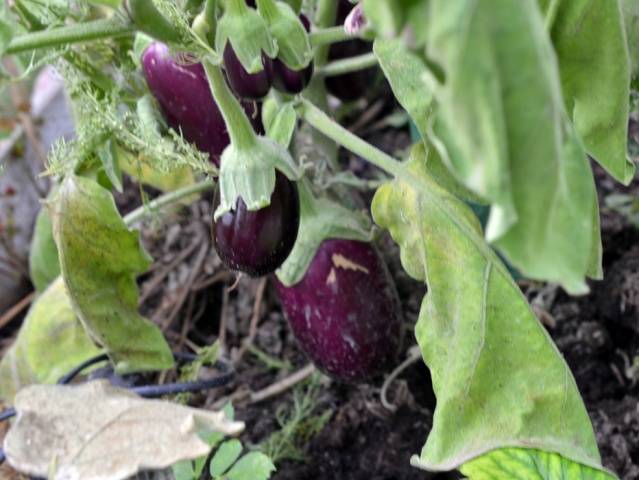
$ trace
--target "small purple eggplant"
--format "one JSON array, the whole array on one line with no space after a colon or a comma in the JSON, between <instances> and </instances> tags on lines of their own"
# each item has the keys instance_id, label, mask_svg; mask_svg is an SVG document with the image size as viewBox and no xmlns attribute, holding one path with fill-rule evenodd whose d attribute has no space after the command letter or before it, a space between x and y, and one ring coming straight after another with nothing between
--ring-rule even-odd
<instances>
[{"instance_id":1,"label":"small purple eggplant","mask_svg":"<svg viewBox=\"0 0 639 480\"><path fill-rule=\"evenodd\" d=\"M297 94L304 90L311 80L313 73L313 61L306 67L299 71L296 71L289 68L279 59L271 59L263 54L263 60L265 68L270 78L274 88L282 92L290 94ZM310 29L310 22L305 15L300 14L299 18L308 32Z\"/></svg>"},{"instance_id":2,"label":"small purple eggplant","mask_svg":"<svg viewBox=\"0 0 639 480\"><path fill-rule=\"evenodd\" d=\"M260 99L267 95L271 86L271 82L266 69L254 74L248 73L241 63L229 41L226 45L223 55L226 77L229 84L237 96L244 99L255 100Z\"/></svg>"},{"instance_id":3,"label":"small purple eggplant","mask_svg":"<svg viewBox=\"0 0 639 480\"><path fill-rule=\"evenodd\" d=\"M235 209L222 215L212 226L212 234L215 248L222 261L228 268L244 272L251 276L258 277L275 271L289 255L296 241L300 217L297 185L276 170L276 182L269 206L256 211L248 211L243 200L238 197ZM213 212L220 204L219 189L214 201Z\"/></svg>"},{"instance_id":4,"label":"small purple eggplant","mask_svg":"<svg viewBox=\"0 0 639 480\"><path fill-rule=\"evenodd\" d=\"M394 367L401 340L401 307L393 281L381 256L371 244L360 241L340 239L329 239L322 242L302 280L293 286L287 287L275 278L275 283L282 305L295 336L301 347L318 368L338 380L346 382L360 382Z\"/></svg>"},{"instance_id":5,"label":"small purple eggplant","mask_svg":"<svg viewBox=\"0 0 639 480\"><path fill-rule=\"evenodd\" d=\"M223 117L212 96L202 64L186 64L180 63L170 56L168 46L159 42L152 42L146 49L142 56L143 69L149 88L157 100L170 127L181 132L186 140L195 144L199 150L209 153L211 161L219 166L220 156L230 141ZM254 127L259 132L262 128L258 105L254 102L241 102Z\"/></svg>"}]
</instances>

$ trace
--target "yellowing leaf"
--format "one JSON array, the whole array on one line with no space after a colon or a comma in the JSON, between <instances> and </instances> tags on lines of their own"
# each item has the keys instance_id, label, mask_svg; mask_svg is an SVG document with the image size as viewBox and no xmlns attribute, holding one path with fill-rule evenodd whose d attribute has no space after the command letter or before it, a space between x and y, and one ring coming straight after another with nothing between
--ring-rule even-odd
<instances>
[{"instance_id":1,"label":"yellowing leaf","mask_svg":"<svg viewBox=\"0 0 639 480\"><path fill-rule=\"evenodd\" d=\"M151 260L140 244L138 232L129 231L117 210L111 193L90 179L72 176L65 179L56 195L49 204L56 243L58 248L62 275L75 312L92 338L106 350L119 373L144 370L159 370L169 368L174 364L172 354L159 328L137 312L138 292L135 277L149 268Z\"/></svg>"},{"instance_id":2,"label":"yellowing leaf","mask_svg":"<svg viewBox=\"0 0 639 480\"><path fill-rule=\"evenodd\" d=\"M243 423L228 421L223 413L195 409L166 401L143 399L128 391L111 385L107 381L101 380L75 386L30 386L16 394L15 405L18 416L5 438L4 447L9 463L16 469L22 472L43 477L49 475L54 480L117 480L127 478L141 470L165 468L181 460L192 459L208 454L211 447L199 437L215 431L230 435L239 433L244 427Z\"/></svg>"},{"instance_id":3,"label":"yellowing leaf","mask_svg":"<svg viewBox=\"0 0 639 480\"><path fill-rule=\"evenodd\" d=\"M539 322L507 270L484 240L479 223L469 207L440 186L430 173L423 145L418 144L399 178L381 187L373 198L372 211L376 223L389 231L400 247L402 264L410 275L427 282L428 292L423 301L415 333L425 362L430 370L437 400L432 429L420 456L412 459L414 465L430 470L451 470L496 448L522 446L557 452L566 458L594 468L601 468L599 453L590 421L571 373L545 329Z\"/></svg>"},{"instance_id":4,"label":"yellowing leaf","mask_svg":"<svg viewBox=\"0 0 639 480\"><path fill-rule=\"evenodd\" d=\"M35 383L54 383L62 376L82 362L101 353L87 335L73 311L70 300L66 292L62 278L58 277L32 305L13 344L0 361L0 399L11 404L15 393L24 386Z\"/></svg>"},{"instance_id":5,"label":"yellowing leaf","mask_svg":"<svg viewBox=\"0 0 639 480\"><path fill-rule=\"evenodd\" d=\"M506 448L492 451L465 464L460 470L471 480L553 480L557 479L576 480L612 480L617 478L607 472L570 461L557 454L533 449L515 448Z\"/></svg>"}]
</instances>

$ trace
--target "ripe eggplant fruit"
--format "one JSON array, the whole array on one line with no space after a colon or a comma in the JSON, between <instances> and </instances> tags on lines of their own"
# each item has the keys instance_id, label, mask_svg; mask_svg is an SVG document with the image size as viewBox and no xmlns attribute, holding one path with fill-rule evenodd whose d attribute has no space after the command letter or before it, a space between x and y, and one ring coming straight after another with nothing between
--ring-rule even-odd
<instances>
[{"instance_id":1,"label":"ripe eggplant fruit","mask_svg":"<svg viewBox=\"0 0 639 480\"><path fill-rule=\"evenodd\" d=\"M276 58L272 59L263 54L263 63L274 88L279 91L290 94L296 94L301 92L308 86L313 74L313 62L301 70L297 71L290 69L280 60ZM303 13L299 17L308 33L311 25L309 20Z\"/></svg>"},{"instance_id":2,"label":"ripe eggplant fruit","mask_svg":"<svg viewBox=\"0 0 639 480\"><path fill-rule=\"evenodd\" d=\"M187 141L195 144L198 149L209 154L212 162L219 166L220 156L230 141L223 117L213 98L202 64L183 64L176 61L170 54L168 46L160 42L152 42L145 50L142 56L143 71L149 88L159 104L169 126L182 134ZM256 102L242 102L243 107L257 132L263 131L259 106Z\"/></svg>"},{"instance_id":3,"label":"ripe eggplant fruit","mask_svg":"<svg viewBox=\"0 0 639 480\"><path fill-rule=\"evenodd\" d=\"M268 94L271 86L271 81L266 69L254 74L248 73L241 63L229 41L224 50L223 57L226 76L228 82L233 91L239 98L253 100L261 99Z\"/></svg>"},{"instance_id":4,"label":"ripe eggplant fruit","mask_svg":"<svg viewBox=\"0 0 639 480\"><path fill-rule=\"evenodd\" d=\"M296 184L276 170L276 181L270 205L257 211L248 211L241 197L237 199L235 209L224 214L212 224L212 233L214 246L223 263L232 270L239 270L255 278L275 271L289 255L296 241L300 216L298 191ZM218 189L214 202L213 211L220 205L220 194Z\"/></svg>"},{"instance_id":5,"label":"ripe eggplant fruit","mask_svg":"<svg viewBox=\"0 0 639 480\"><path fill-rule=\"evenodd\" d=\"M329 239L322 242L302 280L289 288L275 278L274 282L283 307L293 332L302 349L319 369L337 380L350 383L360 382L394 367L401 341L401 307L394 283L382 258L374 246L366 242L341 239Z\"/></svg>"}]
</instances>

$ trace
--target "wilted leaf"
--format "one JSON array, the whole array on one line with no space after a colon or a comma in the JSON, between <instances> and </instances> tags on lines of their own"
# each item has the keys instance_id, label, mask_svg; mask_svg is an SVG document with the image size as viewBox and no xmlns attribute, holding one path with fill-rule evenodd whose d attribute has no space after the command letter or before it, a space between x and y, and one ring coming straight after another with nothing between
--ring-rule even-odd
<instances>
[{"instance_id":1,"label":"wilted leaf","mask_svg":"<svg viewBox=\"0 0 639 480\"><path fill-rule=\"evenodd\" d=\"M180 460L195 458L207 454L211 447L198 436L214 431L230 435L239 433L243 428L243 423L227 421L224 413L194 409L166 401L143 399L128 391L111 385L107 381L101 380L75 386L30 386L16 394L15 403L18 417L5 438L4 449L10 464L18 470L32 475L47 476L53 466L53 480L117 480L126 478L141 470L165 468Z\"/></svg>"},{"instance_id":2,"label":"wilted leaf","mask_svg":"<svg viewBox=\"0 0 639 480\"><path fill-rule=\"evenodd\" d=\"M54 383L63 375L81 363L101 353L89 338L74 313L61 277L58 277L32 305L13 344L0 361L0 399L10 404L16 392L21 388L34 383Z\"/></svg>"},{"instance_id":3,"label":"wilted leaf","mask_svg":"<svg viewBox=\"0 0 639 480\"><path fill-rule=\"evenodd\" d=\"M619 181L628 184L634 176L635 167L627 155L627 124L628 120L630 71L624 28L624 21L619 0L607 0L599 3L588 0L538 0L546 15L546 21L557 57L564 99L567 110L588 153Z\"/></svg>"},{"instance_id":4,"label":"wilted leaf","mask_svg":"<svg viewBox=\"0 0 639 480\"><path fill-rule=\"evenodd\" d=\"M463 465L461 472L471 480L553 480L557 479L576 480L612 480L616 477L606 472L579 464L566 459L557 454L532 449L514 448L506 448L492 451Z\"/></svg>"},{"instance_id":5,"label":"wilted leaf","mask_svg":"<svg viewBox=\"0 0 639 480\"><path fill-rule=\"evenodd\" d=\"M159 328L137 312L138 294L135 276L147 270L152 260L140 245L138 232L129 231L118 212L111 193L88 178L70 176L65 179L56 195L49 204L63 277L75 311L92 338L106 349L118 372L167 369L173 365L173 356Z\"/></svg>"},{"instance_id":6,"label":"wilted leaf","mask_svg":"<svg viewBox=\"0 0 639 480\"><path fill-rule=\"evenodd\" d=\"M561 283L571 293L587 292L585 277L599 272L599 234L594 227L596 193L592 174L583 146L565 111L556 59L537 3L532 0L462 0L458 1L432 0L428 28L428 56L443 72L444 83L439 84L431 74L436 104L430 134L432 143L440 152L442 159L465 185L492 204L485 234L525 276Z\"/></svg>"},{"instance_id":7,"label":"wilted leaf","mask_svg":"<svg viewBox=\"0 0 639 480\"><path fill-rule=\"evenodd\" d=\"M29 267L31 280L39 293L43 291L59 276L60 271L57 248L53 237L51 220L47 208L42 208L38 214L32 239L29 255Z\"/></svg>"},{"instance_id":8,"label":"wilted leaf","mask_svg":"<svg viewBox=\"0 0 639 480\"><path fill-rule=\"evenodd\" d=\"M381 187L373 199L372 210L375 221L388 230L400 247L402 265L410 275L428 284L428 292L423 301L416 329L416 336L425 362L430 370L437 400L432 429L420 456L412 459L414 465L430 470L451 470L496 448L523 446L558 452L565 458L600 469L600 458L589 418L569 369L507 270L483 239L480 225L469 207L440 186L429 173L423 145L418 143L402 177Z\"/></svg>"}]
</instances>

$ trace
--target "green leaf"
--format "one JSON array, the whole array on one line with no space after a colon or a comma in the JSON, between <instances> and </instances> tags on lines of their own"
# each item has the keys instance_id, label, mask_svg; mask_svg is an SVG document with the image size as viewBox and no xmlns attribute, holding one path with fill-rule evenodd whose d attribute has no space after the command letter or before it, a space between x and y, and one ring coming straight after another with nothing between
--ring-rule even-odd
<instances>
[{"instance_id":1,"label":"green leaf","mask_svg":"<svg viewBox=\"0 0 639 480\"><path fill-rule=\"evenodd\" d=\"M24 386L36 383L56 383L60 377L79 364L101 353L89 338L75 315L61 277L57 278L32 305L21 327L16 339L0 362L0 399L11 404L15 393Z\"/></svg>"},{"instance_id":2,"label":"green leaf","mask_svg":"<svg viewBox=\"0 0 639 480\"><path fill-rule=\"evenodd\" d=\"M409 39L413 46L421 46L425 43L427 32L425 27L428 23L429 9L429 0L362 0L363 7L366 19L372 28L381 38L394 38L402 36ZM404 36L405 30L409 30Z\"/></svg>"},{"instance_id":3,"label":"green leaf","mask_svg":"<svg viewBox=\"0 0 639 480\"><path fill-rule=\"evenodd\" d=\"M633 179L635 167L627 155L627 127L628 123L630 70L624 27L624 21L619 0L607 0L603 2L594 2L586 0L538 0L546 15L546 21L557 57L563 94L567 112L571 115L576 129L588 153L619 181L627 185Z\"/></svg>"},{"instance_id":4,"label":"green leaf","mask_svg":"<svg viewBox=\"0 0 639 480\"><path fill-rule=\"evenodd\" d=\"M175 480L195 480L199 479L199 476L196 476L193 466L193 462L190 460L183 460L172 465L172 470Z\"/></svg>"},{"instance_id":5,"label":"green leaf","mask_svg":"<svg viewBox=\"0 0 639 480\"><path fill-rule=\"evenodd\" d=\"M274 140L285 148L289 147L297 122L297 115L292 102L287 102L279 105L274 99L270 98L263 103L262 117L267 136Z\"/></svg>"},{"instance_id":6,"label":"green leaf","mask_svg":"<svg viewBox=\"0 0 639 480\"><path fill-rule=\"evenodd\" d=\"M210 464L210 473L213 478L218 477L224 474L236 461L239 457L243 448L239 440L234 439L223 442L220 446L213 457Z\"/></svg>"},{"instance_id":7,"label":"green leaf","mask_svg":"<svg viewBox=\"0 0 639 480\"><path fill-rule=\"evenodd\" d=\"M606 472L573 462L555 453L531 449L515 448L506 448L492 451L463 465L460 471L471 480L553 480L558 479L581 480L612 480L616 477Z\"/></svg>"},{"instance_id":8,"label":"green leaf","mask_svg":"<svg viewBox=\"0 0 639 480\"><path fill-rule=\"evenodd\" d=\"M528 277L560 283L570 293L586 293L585 275L598 270L596 250L600 240L593 227L596 194L593 177L584 149L565 112L556 60L537 3L532 0L464 0L453 2L446 0L431 0L428 55L443 71L446 83L440 84L432 73L429 80L437 103L428 137L445 162L463 184L490 202L492 206L486 229L486 237L496 245L512 264Z\"/></svg>"},{"instance_id":9,"label":"green leaf","mask_svg":"<svg viewBox=\"0 0 639 480\"><path fill-rule=\"evenodd\" d=\"M42 208L38 214L35 225L34 233L32 238L29 255L29 267L31 280L38 292L43 292L60 274L60 269L57 248L53 237L51 220L48 212L46 208Z\"/></svg>"},{"instance_id":10,"label":"green leaf","mask_svg":"<svg viewBox=\"0 0 639 480\"><path fill-rule=\"evenodd\" d=\"M96 153L102 164L103 169L107 177L113 186L118 192L122 193L123 189L122 180L122 173L119 166L117 152L115 144L111 139L109 139L97 149Z\"/></svg>"},{"instance_id":11,"label":"green leaf","mask_svg":"<svg viewBox=\"0 0 639 480\"><path fill-rule=\"evenodd\" d=\"M10 17L10 14L4 2L0 6L0 56L2 56L9 45L14 35L14 31L13 26L14 23Z\"/></svg>"},{"instance_id":12,"label":"green leaf","mask_svg":"<svg viewBox=\"0 0 639 480\"><path fill-rule=\"evenodd\" d=\"M373 50L397 100L412 118L422 138L428 139L430 113L433 108L433 99L431 88L425 80L428 76L428 69L422 59L408 50L403 41L399 39L387 40L377 38L374 43ZM442 162L439 156L433 155L428 158L431 163L430 169L433 173L437 172L438 181L443 184L446 188L465 200L477 203L483 203L482 199L459 183Z\"/></svg>"},{"instance_id":13,"label":"green leaf","mask_svg":"<svg viewBox=\"0 0 639 480\"><path fill-rule=\"evenodd\" d=\"M388 230L399 245L403 268L414 278L427 281L428 292L423 301L415 333L425 362L430 370L437 400L432 429L420 456L412 459L413 465L430 470L450 470L493 449L514 446L524 446L557 452L568 459L600 469L600 459L592 427L571 372L504 265L483 239L481 228L471 208L441 187L427 169L423 144L417 144L399 179L384 185L377 192L371 205L375 223Z\"/></svg>"},{"instance_id":14,"label":"green leaf","mask_svg":"<svg viewBox=\"0 0 639 480\"><path fill-rule=\"evenodd\" d=\"M635 0L622 0L622 10L624 19L627 43L632 74L635 78L639 73L639 3Z\"/></svg>"},{"instance_id":15,"label":"green leaf","mask_svg":"<svg viewBox=\"0 0 639 480\"><path fill-rule=\"evenodd\" d=\"M242 457L225 476L229 480L267 480L276 469L272 461L264 454L260 452L250 452Z\"/></svg>"},{"instance_id":16,"label":"green leaf","mask_svg":"<svg viewBox=\"0 0 639 480\"><path fill-rule=\"evenodd\" d=\"M65 179L56 195L49 203L55 241L58 247L61 271L75 311L92 338L106 349L118 372L167 369L173 366L172 354L159 328L137 312L138 292L135 277L148 269L152 261L140 244L138 232L128 230L117 210L111 193L89 179L70 175Z\"/></svg>"}]
</instances>

